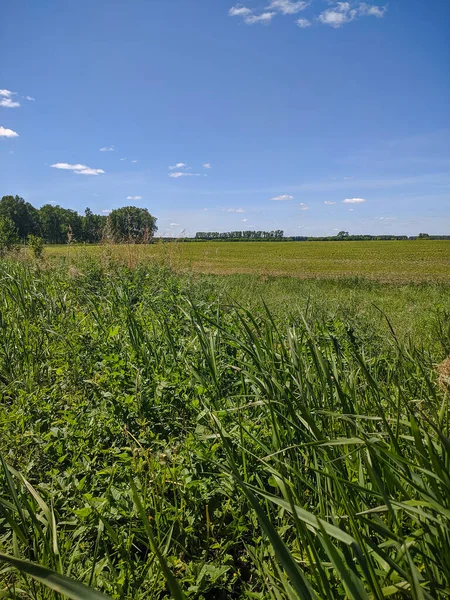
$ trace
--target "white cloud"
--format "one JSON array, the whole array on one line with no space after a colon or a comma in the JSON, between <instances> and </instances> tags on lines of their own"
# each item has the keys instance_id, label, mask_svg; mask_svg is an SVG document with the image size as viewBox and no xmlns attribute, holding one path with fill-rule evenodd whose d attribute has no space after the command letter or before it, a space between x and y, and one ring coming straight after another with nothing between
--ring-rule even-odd
<instances>
[{"instance_id":1,"label":"white cloud","mask_svg":"<svg viewBox=\"0 0 450 600\"><path fill-rule=\"evenodd\" d=\"M242 5L238 4L229 10L228 15L232 17L242 17L246 24L267 23L275 16L276 12L264 12L259 15L255 15L250 9Z\"/></svg>"},{"instance_id":2,"label":"white cloud","mask_svg":"<svg viewBox=\"0 0 450 600\"><path fill-rule=\"evenodd\" d=\"M295 14L303 10L308 7L308 2L300 0L301 1L285 0L271 0L271 1L268 7L269 9L276 10L280 12L285 15Z\"/></svg>"},{"instance_id":3,"label":"white cloud","mask_svg":"<svg viewBox=\"0 0 450 600\"><path fill-rule=\"evenodd\" d=\"M244 209L240 208L230 208L226 209L222 209L227 212L239 213L243 213L245 212Z\"/></svg>"},{"instance_id":4,"label":"white cloud","mask_svg":"<svg viewBox=\"0 0 450 600\"><path fill-rule=\"evenodd\" d=\"M198 176L202 175L198 173L182 172L174 172L172 173L168 173L168 176L172 178L187 177Z\"/></svg>"},{"instance_id":5,"label":"white cloud","mask_svg":"<svg viewBox=\"0 0 450 600\"><path fill-rule=\"evenodd\" d=\"M228 15L231 16L239 16L243 17L252 14L252 11L248 8L244 6L238 4L230 9Z\"/></svg>"},{"instance_id":6,"label":"white cloud","mask_svg":"<svg viewBox=\"0 0 450 600\"><path fill-rule=\"evenodd\" d=\"M272 198L270 199L273 201L280 201L291 200L295 198L292 195L284 194L283 194Z\"/></svg>"},{"instance_id":7,"label":"white cloud","mask_svg":"<svg viewBox=\"0 0 450 600\"><path fill-rule=\"evenodd\" d=\"M180 226L180 224L178 223L173 223L175 222L171 223L170 222L170 227L176 226Z\"/></svg>"},{"instance_id":8,"label":"white cloud","mask_svg":"<svg viewBox=\"0 0 450 600\"><path fill-rule=\"evenodd\" d=\"M327 205L334 205L337 203L333 201L325 201L324 204Z\"/></svg>"},{"instance_id":9,"label":"white cloud","mask_svg":"<svg viewBox=\"0 0 450 600\"><path fill-rule=\"evenodd\" d=\"M381 7L373 5L369 5L365 3L361 3L358 8L358 14L361 16L374 16L378 18L382 18L387 10L387 5Z\"/></svg>"},{"instance_id":10,"label":"white cloud","mask_svg":"<svg viewBox=\"0 0 450 600\"><path fill-rule=\"evenodd\" d=\"M318 20L323 24L328 25L334 28L338 28L354 19L356 15L356 10L350 10L350 5L346 2L341 2L336 5L335 9L328 9L324 11L319 15Z\"/></svg>"},{"instance_id":11,"label":"white cloud","mask_svg":"<svg viewBox=\"0 0 450 600\"><path fill-rule=\"evenodd\" d=\"M296 2L292 0L272 0L267 8L274 10L278 10L284 15L294 15L299 12L303 10L308 7L308 2L304 2L301 0Z\"/></svg>"},{"instance_id":12,"label":"white cloud","mask_svg":"<svg viewBox=\"0 0 450 600\"><path fill-rule=\"evenodd\" d=\"M5 128L2 126L0 126L0 137L10 138L19 137L19 134L11 129Z\"/></svg>"},{"instance_id":13,"label":"white cloud","mask_svg":"<svg viewBox=\"0 0 450 600\"><path fill-rule=\"evenodd\" d=\"M171 170L183 168L187 168L187 165L184 163L180 162L172 166L167 167Z\"/></svg>"},{"instance_id":14,"label":"white cloud","mask_svg":"<svg viewBox=\"0 0 450 600\"><path fill-rule=\"evenodd\" d=\"M349 2L337 2L333 7L324 11L318 16L318 20L323 24L328 25L334 28L338 28L345 24L350 22L359 17L368 16L373 16L378 18L382 18L387 10L387 5L382 7L365 3L360 3L357 5L353 5Z\"/></svg>"},{"instance_id":15,"label":"white cloud","mask_svg":"<svg viewBox=\"0 0 450 600\"><path fill-rule=\"evenodd\" d=\"M211 169L211 164L209 163L205 163L201 166L203 166L203 168L207 169Z\"/></svg>"},{"instance_id":16,"label":"white cloud","mask_svg":"<svg viewBox=\"0 0 450 600\"><path fill-rule=\"evenodd\" d=\"M275 15L277 13L273 12L266 12L259 15L250 15L244 18L244 22L247 24L264 23L269 23Z\"/></svg>"},{"instance_id":17,"label":"white cloud","mask_svg":"<svg viewBox=\"0 0 450 600\"><path fill-rule=\"evenodd\" d=\"M10 98L14 95L16 95L16 92L13 92L9 90L4 89L0 89L0 97L3 97Z\"/></svg>"},{"instance_id":18,"label":"white cloud","mask_svg":"<svg viewBox=\"0 0 450 600\"><path fill-rule=\"evenodd\" d=\"M137 195L135 196L129 196L125 199L130 200L141 200L142 198L142 196Z\"/></svg>"},{"instance_id":19,"label":"white cloud","mask_svg":"<svg viewBox=\"0 0 450 600\"><path fill-rule=\"evenodd\" d=\"M0 107L13 108L20 107L20 103L14 100L10 97L4 97L0 99Z\"/></svg>"},{"instance_id":20,"label":"white cloud","mask_svg":"<svg viewBox=\"0 0 450 600\"><path fill-rule=\"evenodd\" d=\"M102 152L113 152L117 150L115 148L112 144L112 146L100 148L99 151Z\"/></svg>"},{"instance_id":21,"label":"white cloud","mask_svg":"<svg viewBox=\"0 0 450 600\"><path fill-rule=\"evenodd\" d=\"M304 203L300 203L300 210L304 211L309 210L309 207Z\"/></svg>"},{"instance_id":22,"label":"white cloud","mask_svg":"<svg viewBox=\"0 0 450 600\"><path fill-rule=\"evenodd\" d=\"M30 96L23 96L23 98L29 101L35 101L35 98Z\"/></svg>"},{"instance_id":23,"label":"white cloud","mask_svg":"<svg viewBox=\"0 0 450 600\"><path fill-rule=\"evenodd\" d=\"M103 212L101 213L108 215L112 212L112 209L106 209L101 211Z\"/></svg>"},{"instance_id":24,"label":"white cloud","mask_svg":"<svg viewBox=\"0 0 450 600\"><path fill-rule=\"evenodd\" d=\"M242 222L247 222L248 220L249 219L245 218L240 221Z\"/></svg>"},{"instance_id":25,"label":"white cloud","mask_svg":"<svg viewBox=\"0 0 450 600\"><path fill-rule=\"evenodd\" d=\"M362 198L348 198L343 200L343 203L348 204L361 204L366 202L366 200Z\"/></svg>"},{"instance_id":26,"label":"white cloud","mask_svg":"<svg viewBox=\"0 0 450 600\"><path fill-rule=\"evenodd\" d=\"M121 159L120 157L120 161L124 161L128 159L126 157L122 157Z\"/></svg>"},{"instance_id":27,"label":"white cloud","mask_svg":"<svg viewBox=\"0 0 450 600\"><path fill-rule=\"evenodd\" d=\"M313 24L307 19L301 18L297 20L297 25L301 28L307 28L311 26Z\"/></svg>"},{"instance_id":28,"label":"white cloud","mask_svg":"<svg viewBox=\"0 0 450 600\"><path fill-rule=\"evenodd\" d=\"M96 175L105 173L105 171L101 169L94 169L82 164L76 164L72 165L67 163L56 163L50 166L54 168L65 170L70 170L77 174L88 175Z\"/></svg>"},{"instance_id":29,"label":"white cloud","mask_svg":"<svg viewBox=\"0 0 450 600\"><path fill-rule=\"evenodd\" d=\"M354 211L356 209L350 208L349 211L350 212Z\"/></svg>"},{"instance_id":30,"label":"white cloud","mask_svg":"<svg viewBox=\"0 0 450 600\"><path fill-rule=\"evenodd\" d=\"M133 160L130 162L135 163L139 162L137 161L139 160Z\"/></svg>"}]
</instances>

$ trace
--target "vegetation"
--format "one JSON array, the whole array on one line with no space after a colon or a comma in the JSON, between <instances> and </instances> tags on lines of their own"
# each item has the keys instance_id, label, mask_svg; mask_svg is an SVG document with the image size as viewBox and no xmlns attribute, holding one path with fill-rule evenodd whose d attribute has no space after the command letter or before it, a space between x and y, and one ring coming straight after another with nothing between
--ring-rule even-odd
<instances>
[{"instance_id":1,"label":"vegetation","mask_svg":"<svg viewBox=\"0 0 450 600\"><path fill-rule=\"evenodd\" d=\"M16 229L12 220L7 217L0 216L0 258L2 257L7 253L15 249L19 241Z\"/></svg>"},{"instance_id":2,"label":"vegetation","mask_svg":"<svg viewBox=\"0 0 450 600\"><path fill-rule=\"evenodd\" d=\"M63 208L58 205L45 204L38 210L19 196L4 196L0 201L0 219L7 219L12 223L17 240L24 241L31 239L29 236L41 237L46 244L61 244L77 242L86 243L98 243L106 238L115 242L148 242L157 230L156 219L145 209L133 207L126 207L111 211L109 216L95 214L87 207L83 216L73 210Z\"/></svg>"},{"instance_id":3,"label":"vegetation","mask_svg":"<svg viewBox=\"0 0 450 600\"><path fill-rule=\"evenodd\" d=\"M450 310L447 285L394 286L361 281L260 281L259 287L278 285L276 293L266 294L271 309L253 295L250 305L241 292L239 305L229 294L239 290L239 279L176 274L157 263L144 261L137 246L138 256L132 269L115 260L112 250L61 255L51 263L4 261L0 262L0 450L3 458L0 479L0 574L0 589L6 597L51 598L57 590L72 598L100 598L80 583L116 598L154 598L355 599L384 598L445 599L450 587L450 485L449 398ZM395 297L407 291L427 308L427 321ZM385 315L371 305L372 296L386 297ZM341 295L351 291L367 302L346 304ZM298 295L291 311L284 305L283 288L291 299ZM399 332L393 322L412 320L414 325Z\"/></svg>"},{"instance_id":4,"label":"vegetation","mask_svg":"<svg viewBox=\"0 0 450 600\"><path fill-rule=\"evenodd\" d=\"M320 243L316 242L272 244L269 251L266 243L256 241L236 243L223 241L159 244L144 245L137 248L126 246L93 246L86 248L71 248L70 255L75 264L86 256L100 257L106 253L130 266L151 260L162 261L176 270L219 275L254 274L262 277L287 276L305 279L338 279L354 277L386 282L420 283L424 281L435 282L450 282L450 241L417 240L406 243L397 241L340 243L336 242ZM55 246L45 250L52 261L67 256L67 247ZM247 286L244 279L242 285Z\"/></svg>"}]
</instances>

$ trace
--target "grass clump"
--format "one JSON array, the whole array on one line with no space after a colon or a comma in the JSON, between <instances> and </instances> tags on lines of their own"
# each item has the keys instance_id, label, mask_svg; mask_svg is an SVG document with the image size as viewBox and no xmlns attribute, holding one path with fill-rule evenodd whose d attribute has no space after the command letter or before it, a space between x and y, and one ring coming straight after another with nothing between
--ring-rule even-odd
<instances>
[{"instance_id":1,"label":"grass clump","mask_svg":"<svg viewBox=\"0 0 450 600\"><path fill-rule=\"evenodd\" d=\"M450 586L450 460L448 390L439 384L435 365L442 362L450 340L437 314L428 331L440 331L440 343L424 345L390 331L384 316L383 329L370 312L355 319L344 312L303 305L290 313L260 303L247 308L218 293L220 281L181 277L160 266L130 268L93 259L73 267L39 268L7 261L0 264L0 445L2 464L0 503L0 559L0 589L10 597L51 598L57 594L88 594L81 584L115 598L357 598L447 599Z\"/></svg>"}]
</instances>

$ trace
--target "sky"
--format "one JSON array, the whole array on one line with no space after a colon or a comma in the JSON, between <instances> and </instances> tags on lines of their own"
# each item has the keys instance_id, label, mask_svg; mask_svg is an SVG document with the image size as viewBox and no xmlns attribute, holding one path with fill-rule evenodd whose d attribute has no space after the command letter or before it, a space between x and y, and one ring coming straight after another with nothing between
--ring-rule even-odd
<instances>
[{"instance_id":1,"label":"sky","mask_svg":"<svg viewBox=\"0 0 450 600\"><path fill-rule=\"evenodd\" d=\"M198 231L263 230L283 229L286 235L333 235L342 229L354 234L450 234L450 0L331 1L257 0L80 0L76 2L5 0L0 7L2 55L0 66L0 195L18 194L37 207L50 202L82 212L87 206L101 215L126 204L145 207L158 218L159 235L194 235Z\"/></svg>"}]
</instances>

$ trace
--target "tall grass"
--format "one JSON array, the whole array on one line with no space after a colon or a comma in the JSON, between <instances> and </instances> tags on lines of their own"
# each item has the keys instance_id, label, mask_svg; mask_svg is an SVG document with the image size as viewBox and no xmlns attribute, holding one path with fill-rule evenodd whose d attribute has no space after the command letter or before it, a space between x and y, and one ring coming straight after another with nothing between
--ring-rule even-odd
<instances>
[{"instance_id":1,"label":"tall grass","mask_svg":"<svg viewBox=\"0 0 450 600\"><path fill-rule=\"evenodd\" d=\"M16 598L89 597L84 585L115 598L190 598L353 599L385 598L444 599L450 596L450 486L449 389L436 370L450 344L441 306L432 329L439 334L439 345L425 346L397 337L395 331L381 338L369 315L361 327L340 314L317 320L305 305L294 317L261 307L249 309L217 296L215 289L199 280L185 281L164 268L131 268L93 259L73 267L44 269L10 262L0 265L0 448L2 455L0 516L0 595Z\"/></svg>"}]
</instances>

